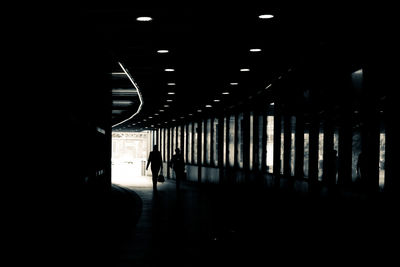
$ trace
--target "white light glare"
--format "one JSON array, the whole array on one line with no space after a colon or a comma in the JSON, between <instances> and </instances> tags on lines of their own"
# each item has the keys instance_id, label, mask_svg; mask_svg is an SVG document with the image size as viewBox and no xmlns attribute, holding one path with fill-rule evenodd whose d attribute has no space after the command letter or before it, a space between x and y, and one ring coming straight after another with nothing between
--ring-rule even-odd
<instances>
[{"instance_id":1,"label":"white light glare","mask_svg":"<svg viewBox=\"0 0 400 267\"><path fill-rule=\"evenodd\" d=\"M251 51L249 52L261 52L262 50L258 48L254 48L249 50Z\"/></svg>"},{"instance_id":2,"label":"white light glare","mask_svg":"<svg viewBox=\"0 0 400 267\"><path fill-rule=\"evenodd\" d=\"M163 49L159 49L161 50L157 50L157 53L163 54L164 53L169 53L169 50Z\"/></svg>"},{"instance_id":3,"label":"white light glare","mask_svg":"<svg viewBox=\"0 0 400 267\"><path fill-rule=\"evenodd\" d=\"M171 68L166 68L165 71L168 72L174 72L175 70Z\"/></svg>"},{"instance_id":4,"label":"white light glare","mask_svg":"<svg viewBox=\"0 0 400 267\"><path fill-rule=\"evenodd\" d=\"M247 68L243 68L239 70L242 72L248 72L251 70Z\"/></svg>"},{"instance_id":5,"label":"white light glare","mask_svg":"<svg viewBox=\"0 0 400 267\"><path fill-rule=\"evenodd\" d=\"M230 85L238 85L238 83L236 82L231 82Z\"/></svg>"}]
</instances>

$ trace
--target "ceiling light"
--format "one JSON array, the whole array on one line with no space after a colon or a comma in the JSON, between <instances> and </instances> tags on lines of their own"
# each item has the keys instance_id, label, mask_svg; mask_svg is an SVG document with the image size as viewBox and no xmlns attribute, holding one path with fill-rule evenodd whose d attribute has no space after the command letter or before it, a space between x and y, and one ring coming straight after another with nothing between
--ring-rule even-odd
<instances>
[{"instance_id":1,"label":"ceiling light","mask_svg":"<svg viewBox=\"0 0 400 267\"><path fill-rule=\"evenodd\" d=\"M172 82L171 83L167 83L167 85L171 86L175 86L176 84Z\"/></svg>"},{"instance_id":2,"label":"ceiling light","mask_svg":"<svg viewBox=\"0 0 400 267\"><path fill-rule=\"evenodd\" d=\"M200 109L198 109L197 112L202 112L202 110Z\"/></svg>"},{"instance_id":3,"label":"ceiling light","mask_svg":"<svg viewBox=\"0 0 400 267\"><path fill-rule=\"evenodd\" d=\"M166 68L165 71L167 72L171 72L176 71L174 69L170 68Z\"/></svg>"},{"instance_id":4,"label":"ceiling light","mask_svg":"<svg viewBox=\"0 0 400 267\"><path fill-rule=\"evenodd\" d=\"M242 72L248 72L251 70L247 68L243 68L239 70Z\"/></svg>"},{"instance_id":5,"label":"ceiling light","mask_svg":"<svg viewBox=\"0 0 400 267\"><path fill-rule=\"evenodd\" d=\"M161 49L162 50L157 50L157 53L161 53L159 54L165 53L169 53L169 50Z\"/></svg>"},{"instance_id":6,"label":"ceiling light","mask_svg":"<svg viewBox=\"0 0 400 267\"><path fill-rule=\"evenodd\" d=\"M215 99L212 101L216 102L220 102L220 100L219 99Z\"/></svg>"},{"instance_id":7,"label":"ceiling light","mask_svg":"<svg viewBox=\"0 0 400 267\"><path fill-rule=\"evenodd\" d=\"M270 19L274 17L274 15L270 14L262 14L264 15L260 15L259 18L262 19Z\"/></svg>"},{"instance_id":8,"label":"ceiling light","mask_svg":"<svg viewBox=\"0 0 400 267\"><path fill-rule=\"evenodd\" d=\"M137 17L136 20L138 21L145 22L152 21L152 18L147 16L143 16L141 17Z\"/></svg>"},{"instance_id":9,"label":"ceiling light","mask_svg":"<svg viewBox=\"0 0 400 267\"><path fill-rule=\"evenodd\" d=\"M169 107L169 105L164 105L164 107Z\"/></svg>"},{"instance_id":10,"label":"ceiling light","mask_svg":"<svg viewBox=\"0 0 400 267\"><path fill-rule=\"evenodd\" d=\"M254 48L249 50L251 52L261 52L262 50L258 48Z\"/></svg>"},{"instance_id":11,"label":"ceiling light","mask_svg":"<svg viewBox=\"0 0 400 267\"><path fill-rule=\"evenodd\" d=\"M112 72L111 75L127 75L123 72Z\"/></svg>"},{"instance_id":12,"label":"ceiling light","mask_svg":"<svg viewBox=\"0 0 400 267\"><path fill-rule=\"evenodd\" d=\"M151 119L154 118L150 116L147 118Z\"/></svg>"},{"instance_id":13,"label":"ceiling light","mask_svg":"<svg viewBox=\"0 0 400 267\"><path fill-rule=\"evenodd\" d=\"M269 104L272 106L274 106L274 102L273 102Z\"/></svg>"},{"instance_id":14,"label":"ceiling light","mask_svg":"<svg viewBox=\"0 0 400 267\"><path fill-rule=\"evenodd\" d=\"M172 102L174 100L170 99L165 100L168 102Z\"/></svg>"},{"instance_id":15,"label":"ceiling light","mask_svg":"<svg viewBox=\"0 0 400 267\"><path fill-rule=\"evenodd\" d=\"M223 95L229 95L229 92L222 92Z\"/></svg>"},{"instance_id":16,"label":"ceiling light","mask_svg":"<svg viewBox=\"0 0 400 267\"><path fill-rule=\"evenodd\" d=\"M238 83L236 82L231 82L230 85L238 85Z\"/></svg>"},{"instance_id":17,"label":"ceiling light","mask_svg":"<svg viewBox=\"0 0 400 267\"><path fill-rule=\"evenodd\" d=\"M175 95L175 92L168 92L168 95Z\"/></svg>"},{"instance_id":18,"label":"ceiling light","mask_svg":"<svg viewBox=\"0 0 400 267\"><path fill-rule=\"evenodd\" d=\"M159 116L159 114L157 113L153 114L156 116Z\"/></svg>"},{"instance_id":19,"label":"ceiling light","mask_svg":"<svg viewBox=\"0 0 400 267\"><path fill-rule=\"evenodd\" d=\"M193 116L193 114L191 113L187 114L190 116Z\"/></svg>"},{"instance_id":20,"label":"ceiling light","mask_svg":"<svg viewBox=\"0 0 400 267\"><path fill-rule=\"evenodd\" d=\"M113 105L123 106L125 105L129 105L133 104L133 101L127 100L114 100L112 101Z\"/></svg>"},{"instance_id":21,"label":"ceiling light","mask_svg":"<svg viewBox=\"0 0 400 267\"><path fill-rule=\"evenodd\" d=\"M164 110L162 109L158 110L161 112L164 112Z\"/></svg>"},{"instance_id":22,"label":"ceiling light","mask_svg":"<svg viewBox=\"0 0 400 267\"><path fill-rule=\"evenodd\" d=\"M207 104L209 105L205 105L205 107L210 108L213 106L211 105Z\"/></svg>"}]
</instances>

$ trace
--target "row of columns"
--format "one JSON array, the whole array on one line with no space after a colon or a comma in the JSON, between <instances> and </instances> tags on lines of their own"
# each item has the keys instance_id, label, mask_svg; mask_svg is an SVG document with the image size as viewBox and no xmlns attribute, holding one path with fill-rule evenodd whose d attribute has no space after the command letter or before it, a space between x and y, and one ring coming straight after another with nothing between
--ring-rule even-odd
<instances>
[{"instance_id":1,"label":"row of columns","mask_svg":"<svg viewBox=\"0 0 400 267\"><path fill-rule=\"evenodd\" d=\"M334 148L334 128L338 128L339 137L338 144L339 149L338 158L338 185L349 186L352 182L352 108L345 107L340 110L339 120L333 121L332 110L327 110L323 118L316 112L312 113L307 122L307 126L309 130L309 168L308 181L312 184L318 182L318 156L320 127L322 122L324 137L324 161L322 182L327 185L334 185L336 181L336 175L329 174L330 172L328 161L330 148ZM267 153L272 153L274 163L272 172L275 179L275 183L279 185L279 180L282 176L291 179L303 179L304 153L304 143L305 119L302 111L295 114L296 122L295 129L291 129L291 115L284 114L282 105L275 103L274 120L274 150ZM247 181L249 177L251 163L254 167L254 173L258 173L258 179L266 172L266 139L267 141L266 130L267 114L262 111L254 111L253 136L253 162L250 162L250 111L244 111L242 124L243 130L243 169ZM378 114L373 112L369 109L361 110L363 125L361 133L362 137L362 151L367 155L368 163L368 171L364 181L368 190L375 191L379 189L379 123ZM212 119L210 130L215 132L213 119L218 121L218 165L213 166L214 147L211 143L211 166L220 168L220 183L230 182L229 175L235 175L235 170L239 169L238 163L239 131L239 116L235 113L234 136L234 150L231 152L227 143L224 149L224 136L228 143L231 124L228 119L224 128L224 115ZM203 124L201 120L197 120L197 130L197 144L193 143L192 147L197 146L197 152L198 182L201 182L201 172L203 152L205 148L201 136ZM389 147L393 136L390 126L386 132L387 147L386 170L386 186L394 184L390 171L391 163L389 157L391 152ZM189 129L189 124L175 128L182 131L180 135L175 134L175 144L177 144L179 135L182 152L186 159L185 139L188 143L188 138L184 138L183 128L186 128L186 134ZM291 135L293 130L295 134L295 162L294 177L291 172ZM167 133L166 148L167 155L171 155L171 143L170 139L172 128L166 128ZM282 130L284 137L283 170L281 170L281 136ZM156 143L161 144L161 128L154 131ZM234 153L234 167L229 167L228 161L230 153ZM259 133L258 115L262 116L263 120L261 137ZM262 154L259 158L259 144L262 145ZM223 163L224 154L227 162L225 167ZM209 135L213 143L213 132ZM280 123L283 117L284 124ZM261 159L261 168L259 169Z\"/></svg>"}]
</instances>

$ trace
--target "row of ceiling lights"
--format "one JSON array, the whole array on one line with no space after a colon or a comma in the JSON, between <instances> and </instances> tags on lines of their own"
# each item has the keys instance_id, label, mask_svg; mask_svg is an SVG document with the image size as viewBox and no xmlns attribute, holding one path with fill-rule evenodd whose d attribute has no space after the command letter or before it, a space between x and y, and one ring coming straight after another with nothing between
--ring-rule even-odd
<instances>
[{"instance_id":1,"label":"row of ceiling lights","mask_svg":"<svg viewBox=\"0 0 400 267\"><path fill-rule=\"evenodd\" d=\"M153 18L148 16L144 16L140 17L137 17L136 21L145 22L149 22L153 20ZM274 17L272 14L263 14L258 16L259 19L270 19ZM160 49L156 52L160 54L165 54L169 53L169 50L165 49ZM263 51L259 48L253 48L248 50L253 53L255 53ZM163 70L166 72L173 72L176 70L172 68L167 68ZM251 70L248 68L243 68L239 70L242 72L248 72ZM174 86L177 85L173 82L170 82L166 84L170 86ZM167 95L175 95L175 92L171 91L168 91ZM221 95L229 95L229 91L225 91L221 93L223 94ZM234 86L239 84L236 82L231 82L230 85ZM213 102L217 102L215 103L222 101L219 99L214 99ZM208 104L204 106L211 109L212 105ZM166 103L163 107L167 108L170 106ZM171 99L167 99L167 102L173 102L173 100ZM202 110L197 108L197 112L202 112ZM188 116L193 116L193 114L189 112ZM159 112L163 112L166 110L160 109ZM155 113L154 116L159 116L159 113ZM150 116L147 118L151 119L154 117ZM148 121L145 119L143 119L143 121ZM182 119L185 117L179 117ZM176 119L172 119L173 122ZM157 124L160 125L160 123ZM154 127L153 124L152 127ZM164 122L167 123L169 122Z\"/></svg>"}]
</instances>

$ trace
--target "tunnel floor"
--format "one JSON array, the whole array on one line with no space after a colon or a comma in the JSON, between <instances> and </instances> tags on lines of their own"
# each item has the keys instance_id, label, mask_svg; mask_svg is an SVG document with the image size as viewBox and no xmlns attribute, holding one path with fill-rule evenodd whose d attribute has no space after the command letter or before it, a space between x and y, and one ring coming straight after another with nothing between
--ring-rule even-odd
<instances>
[{"instance_id":1,"label":"tunnel floor","mask_svg":"<svg viewBox=\"0 0 400 267\"><path fill-rule=\"evenodd\" d=\"M150 184L138 186L130 185L113 185L136 198L136 205L118 209L120 213L131 214L136 213L137 219L117 221L112 224L115 228L112 246L111 261L113 266L158 266L167 264L177 266L258 266L260 262L299 263L315 263L319 264L334 263L341 264L344 259L358 263L376 259L383 261L391 256L392 243L398 236L396 213L386 199L378 198L371 199L360 196L305 194L285 189L247 188L242 186L232 187L221 187L217 185L197 185L184 182L178 192L174 180L167 180L164 184L158 184L158 192L154 194ZM141 210L139 215L137 209Z\"/></svg>"}]
</instances>

